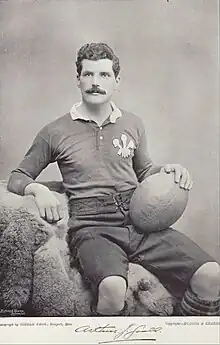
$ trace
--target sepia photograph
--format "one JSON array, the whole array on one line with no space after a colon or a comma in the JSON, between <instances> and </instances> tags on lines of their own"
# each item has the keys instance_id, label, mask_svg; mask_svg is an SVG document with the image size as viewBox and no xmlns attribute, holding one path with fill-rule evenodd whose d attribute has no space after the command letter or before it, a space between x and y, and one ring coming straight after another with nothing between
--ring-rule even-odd
<instances>
[{"instance_id":1,"label":"sepia photograph","mask_svg":"<svg viewBox=\"0 0 220 345\"><path fill-rule=\"evenodd\" d=\"M193 343L193 328L199 330L196 344L219 343L220 299L219 182L218 27L218 0L0 0L0 326L7 343L18 344L12 338L12 330L24 335L27 330L26 342L30 343L30 329L37 335L33 344L62 344L89 344L89 335L98 344L145 344L184 344ZM163 335L170 330L179 327L180 333L167 339ZM53 339L37 332L49 332L53 330L57 336ZM66 340L57 332L62 328L66 333ZM184 333L185 340L179 338Z\"/></svg>"}]
</instances>

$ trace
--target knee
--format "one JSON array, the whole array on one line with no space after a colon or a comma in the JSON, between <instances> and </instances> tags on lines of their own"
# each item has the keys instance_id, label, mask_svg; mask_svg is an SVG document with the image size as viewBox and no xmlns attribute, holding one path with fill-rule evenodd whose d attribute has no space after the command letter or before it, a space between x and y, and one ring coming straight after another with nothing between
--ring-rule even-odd
<instances>
[{"instance_id":1,"label":"knee","mask_svg":"<svg viewBox=\"0 0 220 345\"><path fill-rule=\"evenodd\" d=\"M124 305L125 298L127 285L126 286L126 281L123 277L117 276L110 276L105 278L101 281L101 282L99 286L99 305L103 305L104 310L109 309L108 311L112 313L116 313L123 309Z\"/></svg>"},{"instance_id":2,"label":"knee","mask_svg":"<svg viewBox=\"0 0 220 345\"><path fill-rule=\"evenodd\" d=\"M201 290L201 288L204 293L214 293L218 295L220 291L220 267L218 263L216 262L207 262L198 268L198 269L194 274L191 280L191 285L192 289L196 292Z\"/></svg>"}]
</instances>

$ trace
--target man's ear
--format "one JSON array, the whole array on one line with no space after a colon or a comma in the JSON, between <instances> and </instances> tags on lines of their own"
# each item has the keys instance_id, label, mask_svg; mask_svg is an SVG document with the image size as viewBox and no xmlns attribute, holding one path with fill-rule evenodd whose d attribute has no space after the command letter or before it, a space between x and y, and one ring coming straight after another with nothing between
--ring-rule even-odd
<instances>
[{"instance_id":1,"label":"man's ear","mask_svg":"<svg viewBox=\"0 0 220 345\"><path fill-rule=\"evenodd\" d=\"M80 77L81 76L77 75L77 87L80 88Z\"/></svg>"},{"instance_id":2,"label":"man's ear","mask_svg":"<svg viewBox=\"0 0 220 345\"><path fill-rule=\"evenodd\" d=\"M120 84L121 78L119 74L116 78L116 82L115 89L117 89Z\"/></svg>"}]
</instances>

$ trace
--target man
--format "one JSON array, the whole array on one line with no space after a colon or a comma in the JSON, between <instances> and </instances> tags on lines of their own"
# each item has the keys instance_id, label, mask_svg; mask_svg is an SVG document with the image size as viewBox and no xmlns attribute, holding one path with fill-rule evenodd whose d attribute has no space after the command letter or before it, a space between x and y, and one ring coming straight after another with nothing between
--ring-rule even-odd
<instances>
[{"instance_id":1,"label":"man","mask_svg":"<svg viewBox=\"0 0 220 345\"><path fill-rule=\"evenodd\" d=\"M173 173L175 181L182 188L191 189L192 182L189 172L179 164L169 164L162 167L153 164L147 151L145 130L141 118L131 113L120 109L110 100L120 81L120 69L119 60L109 46L103 43L90 43L80 48L76 61L77 73L77 81L82 97L82 101L74 105L69 113L47 125L40 131L19 167L13 171L8 183L8 190L23 195L33 195L41 217L52 223L63 219L63 212L58 201L48 188L34 181L40 172L51 162L57 162L63 178L63 182L69 201L68 242L73 263L77 266L84 278L90 285L94 295L94 302L92 308L94 315L122 315L127 285L128 261L140 264L157 276L173 294L181 296L180 315L217 315L219 308L219 266L210 256L184 235L170 228L164 231L155 232L148 235L138 232L131 224L128 214L130 198L137 185L148 176L162 170L166 173Z\"/></svg>"}]
</instances>

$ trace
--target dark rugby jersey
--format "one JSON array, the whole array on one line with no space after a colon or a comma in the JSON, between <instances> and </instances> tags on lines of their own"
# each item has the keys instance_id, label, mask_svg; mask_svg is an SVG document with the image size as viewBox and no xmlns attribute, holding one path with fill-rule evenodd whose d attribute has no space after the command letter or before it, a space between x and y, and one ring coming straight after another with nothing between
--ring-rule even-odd
<instances>
[{"instance_id":1,"label":"dark rugby jersey","mask_svg":"<svg viewBox=\"0 0 220 345\"><path fill-rule=\"evenodd\" d=\"M34 181L43 169L45 169L49 163L57 162L59 168L63 179L63 183L67 194L70 198L75 198L105 195L112 194L135 188L144 178L161 170L161 166L155 166L150 158L147 149L146 136L144 126L142 121L138 116L126 111L115 108L110 116L100 127L94 122L79 116L74 116L68 113L45 126L38 134L23 160L17 169L13 170L9 182L9 189L18 194L23 195L25 187Z\"/></svg>"}]
</instances>

